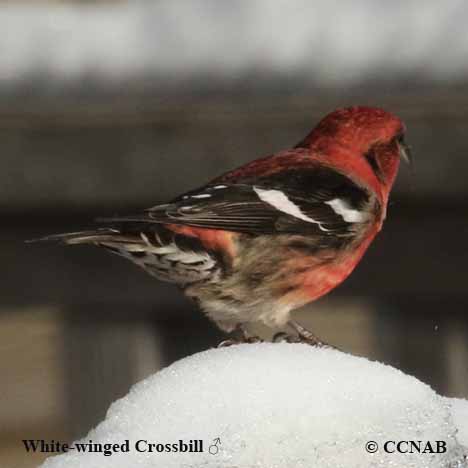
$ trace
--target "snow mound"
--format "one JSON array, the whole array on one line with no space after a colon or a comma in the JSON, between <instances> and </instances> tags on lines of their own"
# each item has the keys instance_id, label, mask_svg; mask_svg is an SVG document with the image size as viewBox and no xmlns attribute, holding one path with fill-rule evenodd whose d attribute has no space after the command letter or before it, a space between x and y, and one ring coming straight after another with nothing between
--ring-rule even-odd
<instances>
[{"instance_id":1,"label":"snow mound","mask_svg":"<svg viewBox=\"0 0 468 468\"><path fill-rule=\"evenodd\" d=\"M157 83L156 89L173 82L187 81L191 84L201 77L223 80L249 79L262 87L266 84L262 77L294 79L340 89L344 85L374 82L380 78L387 87L390 79L414 76L416 86L425 77L435 80L461 80L468 73L466 24L468 20L468 11L462 0L444 0L442 9L437 1L406 1L380 2L365 0L337 3L324 0L290 0L286 3L258 0L223 2L215 0L193 0L189 2L133 0L122 2L0 2L1 50L0 87L21 85L22 80L42 77L35 86L54 86L59 89L66 83L99 83L107 88L117 81L127 86L129 80L146 78Z\"/></svg>"},{"instance_id":2,"label":"snow mound","mask_svg":"<svg viewBox=\"0 0 468 468\"><path fill-rule=\"evenodd\" d=\"M466 447L468 447L468 401L463 399L451 398L447 398L447 400L451 406L451 410L455 424L458 430L457 437L458 441Z\"/></svg>"},{"instance_id":3,"label":"snow mound","mask_svg":"<svg viewBox=\"0 0 468 468\"><path fill-rule=\"evenodd\" d=\"M123 444L128 440L128 452L105 456L101 453L77 453L77 449L47 460L41 468L130 468L310 468L405 467L444 468L466 467L463 457L464 450L457 440L457 430L450 412L452 402L439 396L425 384L391 367L329 349L317 349L304 344L265 343L234 346L206 351L181 360L134 386L128 395L111 405L105 420L81 442ZM415 441L430 442L434 450L436 441L446 442L446 453L397 453L394 444L388 444L389 453L384 451L386 441ZM146 451L149 443L178 445L178 441L203 440L203 453L160 452L137 451L136 446Z\"/></svg>"}]
</instances>

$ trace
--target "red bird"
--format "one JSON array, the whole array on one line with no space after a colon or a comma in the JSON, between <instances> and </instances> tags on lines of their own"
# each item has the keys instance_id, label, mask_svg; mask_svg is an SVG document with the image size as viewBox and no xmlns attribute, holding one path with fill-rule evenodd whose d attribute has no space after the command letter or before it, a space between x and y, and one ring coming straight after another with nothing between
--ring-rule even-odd
<instances>
[{"instance_id":1,"label":"red bird","mask_svg":"<svg viewBox=\"0 0 468 468\"><path fill-rule=\"evenodd\" d=\"M201 188L186 193L166 204L155 206L135 216L110 219L111 227L91 231L52 236L46 239L59 239L68 244L95 244L129 259L159 279L178 284L188 296L195 299L206 314L224 331L243 330L244 324L259 321L271 327L279 327L289 323L303 339L316 344L322 344L313 334L290 319L290 312L324 295L341 283L353 270L380 229L385 218L388 198L399 167L400 157L409 160L409 153L403 139L405 127L397 117L381 109L365 107L352 107L337 110L328 115L296 147L249 163L217 178Z\"/></svg>"}]
</instances>

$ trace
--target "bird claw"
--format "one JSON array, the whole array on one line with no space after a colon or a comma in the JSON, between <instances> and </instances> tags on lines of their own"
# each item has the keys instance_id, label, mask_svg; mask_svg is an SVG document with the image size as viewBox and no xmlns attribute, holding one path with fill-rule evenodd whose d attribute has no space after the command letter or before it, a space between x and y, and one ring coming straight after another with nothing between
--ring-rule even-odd
<instances>
[{"instance_id":1,"label":"bird claw","mask_svg":"<svg viewBox=\"0 0 468 468\"><path fill-rule=\"evenodd\" d=\"M217 345L217 348L220 348L227 347L239 344L243 343L242 342L238 340L232 339L226 339L228 340L224 340Z\"/></svg>"},{"instance_id":2,"label":"bird claw","mask_svg":"<svg viewBox=\"0 0 468 468\"><path fill-rule=\"evenodd\" d=\"M255 336L250 336L246 337L240 342L245 343L260 343L265 341L260 338L261 337Z\"/></svg>"},{"instance_id":3,"label":"bird claw","mask_svg":"<svg viewBox=\"0 0 468 468\"><path fill-rule=\"evenodd\" d=\"M298 336L296 342L307 344L313 346L320 348L331 348L332 346L315 338L311 338L303 336Z\"/></svg>"},{"instance_id":4,"label":"bird claw","mask_svg":"<svg viewBox=\"0 0 468 468\"><path fill-rule=\"evenodd\" d=\"M247 344L260 343L264 341L258 337L247 337L249 338L238 340L234 339L230 339L224 340L217 345L217 348L229 347L230 346L242 344Z\"/></svg>"},{"instance_id":5,"label":"bird claw","mask_svg":"<svg viewBox=\"0 0 468 468\"><path fill-rule=\"evenodd\" d=\"M272 339L273 343L283 342L292 343L302 343L321 348L329 348L336 349L335 347L321 340L308 330L306 329L296 322L290 321L289 325L298 333L293 335L285 332L279 332L274 335ZM259 343L265 341L258 337L248 334L240 324L236 329L236 331L240 332L240 339L231 338L223 341L216 347L220 348L234 345L250 343Z\"/></svg>"},{"instance_id":6,"label":"bird claw","mask_svg":"<svg viewBox=\"0 0 468 468\"><path fill-rule=\"evenodd\" d=\"M273 343L284 342L290 342L290 339L293 337L285 332L278 332L272 337L272 341Z\"/></svg>"},{"instance_id":7,"label":"bird claw","mask_svg":"<svg viewBox=\"0 0 468 468\"><path fill-rule=\"evenodd\" d=\"M259 337L248 334L242 326L238 326L236 330L240 332L240 339L231 338L223 341L217 346L218 348L231 346L238 344L246 344L259 343L264 341Z\"/></svg>"},{"instance_id":8,"label":"bird claw","mask_svg":"<svg viewBox=\"0 0 468 468\"><path fill-rule=\"evenodd\" d=\"M330 346L318 340L315 340L304 336L298 335L294 335L288 334L284 332L279 332L274 335L272 339L273 343L285 342L290 343L303 343L319 347Z\"/></svg>"},{"instance_id":9,"label":"bird claw","mask_svg":"<svg viewBox=\"0 0 468 468\"><path fill-rule=\"evenodd\" d=\"M316 337L313 333L306 329L296 322L291 321L289 324L296 332L297 334L292 335L285 332L280 332L275 334L271 340L275 343L279 342L296 343L304 343L313 346L322 348L331 348L335 349L334 347Z\"/></svg>"}]
</instances>

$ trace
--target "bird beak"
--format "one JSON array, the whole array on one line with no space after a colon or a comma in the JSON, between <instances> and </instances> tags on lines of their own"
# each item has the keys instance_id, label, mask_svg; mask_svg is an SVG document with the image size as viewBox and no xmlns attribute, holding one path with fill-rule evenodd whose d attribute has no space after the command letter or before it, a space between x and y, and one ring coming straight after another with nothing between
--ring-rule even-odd
<instances>
[{"instance_id":1,"label":"bird beak","mask_svg":"<svg viewBox=\"0 0 468 468\"><path fill-rule=\"evenodd\" d=\"M398 141L400 156L400 158L411 167L412 170L414 166L413 159L410 149L410 148L402 138Z\"/></svg>"}]
</instances>

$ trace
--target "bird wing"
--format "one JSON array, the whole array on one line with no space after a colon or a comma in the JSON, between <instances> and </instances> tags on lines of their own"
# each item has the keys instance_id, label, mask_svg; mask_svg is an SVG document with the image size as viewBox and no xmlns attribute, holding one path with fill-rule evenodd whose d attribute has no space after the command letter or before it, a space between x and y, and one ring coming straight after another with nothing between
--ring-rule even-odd
<instances>
[{"instance_id":1,"label":"bird wing","mask_svg":"<svg viewBox=\"0 0 468 468\"><path fill-rule=\"evenodd\" d=\"M322 237L352 237L356 232L356 227L368 222L371 217L369 210L369 194L366 189L357 185L347 177L331 169L320 167L310 169L290 170L250 180L246 179L227 183L213 183L187 193L167 204L154 206L141 215L119 218L111 218L106 221L127 222L144 222L183 225L253 234L293 233L315 235Z\"/></svg>"}]
</instances>

